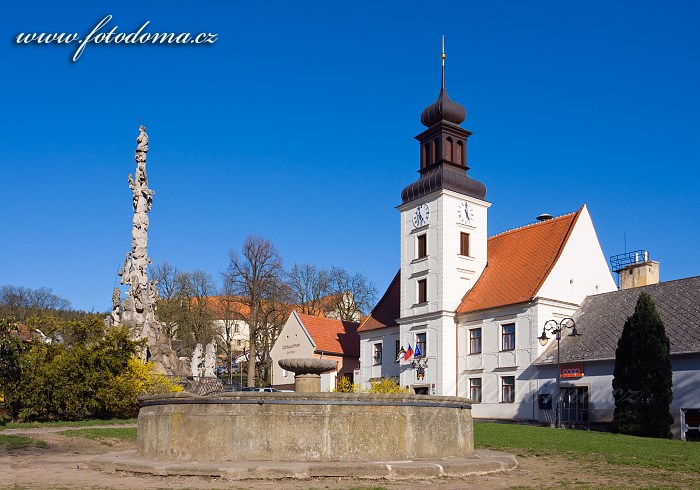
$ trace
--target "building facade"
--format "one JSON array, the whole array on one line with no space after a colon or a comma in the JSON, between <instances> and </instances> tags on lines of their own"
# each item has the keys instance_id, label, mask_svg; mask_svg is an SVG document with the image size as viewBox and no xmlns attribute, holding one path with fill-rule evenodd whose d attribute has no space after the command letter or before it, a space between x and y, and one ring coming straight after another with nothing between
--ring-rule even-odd
<instances>
[{"instance_id":1,"label":"building facade","mask_svg":"<svg viewBox=\"0 0 700 490\"><path fill-rule=\"evenodd\" d=\"M279 359L300 358L322 358L336 361L336 370L321 375L321 391L330 391L335 389L339 377L346 377L353 381L354 370L358 367L359 355L359 338L357 333L358 323L350 322L299 313L293 311L288 318L271 350L270 355L272 362L272 387L279 389L294 389L294 373L289 372L280 367L278 363Z\"/></svg>"},{"instance_id":2,"label":"building facade","mask_svg":"<svg viewBox=\"0 0 700 490\"><path fill-rule=\"evenodd\" d=\"M419 178L402 191L399 205L401 242L400 270L373 311L360 325L360 381L367 386L375 378L392 377L415 392L434 395L471 397L475 402L472 413L477 417L532 418L534 414L530 394L536 383L532 363L544 350L538 343L538 327L551 318L571 316L587 295L616 289L596 235L590 215L585 205L576 212L488 237L488 214L491 203L485 200L486 186L468 175L467 140L472 133L461 127L466 115L464 107L449 98L444 84L444 56L442 84L437 101L423 111L420 122L428 128L416 137L419 143Z\"/></svg>"}]
</instances>

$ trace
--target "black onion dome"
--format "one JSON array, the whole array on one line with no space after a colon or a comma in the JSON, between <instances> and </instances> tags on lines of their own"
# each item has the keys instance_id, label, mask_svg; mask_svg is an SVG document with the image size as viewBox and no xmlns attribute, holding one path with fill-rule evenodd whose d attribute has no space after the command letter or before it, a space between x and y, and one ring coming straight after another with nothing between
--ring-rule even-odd
<instances>
[{"instance_id":1,"label":"black onion dome","mask_svg":"<svg viewBox=\"0 0 700 490\"><path fill-rule=\"evenodd\" d=\"M417 181L404 188L401 194L402 199L402 203L414 200L440 189L447 189L483 200L484 200L486 192L486 186L481 182L467 176L464 170L450 165L441 165L433 168L424 173Z\"/></svg>"},{"instance_id":2,"label":"black onion dome","mask_svg":"<svg viewBox=\"0 0 700 490\"><path fill-rule=\"evenodd\" d=\"M450 99L445 88L442 87L438 99L431 105L424 109L421 115L421 123L428 128L441 121L446 121L458 125L462 123L466 117L466 110L462 105Z\"/></svg>"}]
</instances>

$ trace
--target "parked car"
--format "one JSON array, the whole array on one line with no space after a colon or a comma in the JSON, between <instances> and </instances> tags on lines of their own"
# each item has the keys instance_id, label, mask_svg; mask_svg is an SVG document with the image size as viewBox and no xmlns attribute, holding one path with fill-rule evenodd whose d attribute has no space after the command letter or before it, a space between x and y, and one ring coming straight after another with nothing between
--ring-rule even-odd
<instances>
[{"instance_id":1,"label":"parked car","mask_svg":"<svg viewBox=\"0 0 700 490\"><path fill-rule=\"evenodd\" d=\"M244 387L239 391L245 391L266 392L278 392L280 391L276 389L271 387Z\"/></svg>"}]
</instances>

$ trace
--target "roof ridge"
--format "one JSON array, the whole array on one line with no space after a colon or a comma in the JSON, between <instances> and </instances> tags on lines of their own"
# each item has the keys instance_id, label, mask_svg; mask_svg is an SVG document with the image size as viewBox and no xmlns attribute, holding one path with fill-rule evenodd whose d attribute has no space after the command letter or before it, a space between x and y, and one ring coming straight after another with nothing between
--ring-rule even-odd
<instances>
[{"instance_id":1,"label":"roof ridge","mask_svg":"<svg viewBox=\"0 0 700 490\"><path fill-rule=\"evenodd\" d=\"M567 213L547 220L535 223L531 223L514 228L503 231L489 237L487 238L490 239L500 237L504 235L519 231L526 228L544 225L555 222L580 212L585 203L579 210Z\"/></svg>"}]
</instances>

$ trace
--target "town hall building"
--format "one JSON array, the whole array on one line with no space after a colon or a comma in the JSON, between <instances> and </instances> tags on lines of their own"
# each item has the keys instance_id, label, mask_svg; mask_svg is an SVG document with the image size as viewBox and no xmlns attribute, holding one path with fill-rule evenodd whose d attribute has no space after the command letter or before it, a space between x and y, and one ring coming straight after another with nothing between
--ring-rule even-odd
<instances>
[{"instance_id":1,"label":"town hall building","mask_svg":"<svg viewBox=\"0 0 700 490\"><path fill-rule=\"evenodd\" d=\"M467 142L472 133L461 126L467 115L464 107L449 98L445 86L443 53L442 84L438 99L421 113L421 123L427 128L415 138L419 141L419 178L402 190L399 207L401 239L400 269L373 311L360 325L360 364L358 381L366 386L374 379L391 376L416 393L472 398L474 417L513 418L535 418L536 405L531 394L537 392L537 381L532 364L547 348L537 341L546 320L571 317L587 295L617 290L599 243L588 208L583 204L577 211L558 217L543 216L539 222L489 237L487 225L490 203L486 199L486 186L468 175Z\"/></svg>"}]
</instances>

